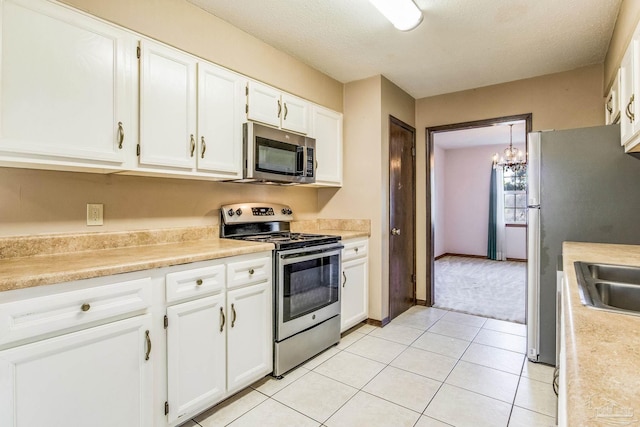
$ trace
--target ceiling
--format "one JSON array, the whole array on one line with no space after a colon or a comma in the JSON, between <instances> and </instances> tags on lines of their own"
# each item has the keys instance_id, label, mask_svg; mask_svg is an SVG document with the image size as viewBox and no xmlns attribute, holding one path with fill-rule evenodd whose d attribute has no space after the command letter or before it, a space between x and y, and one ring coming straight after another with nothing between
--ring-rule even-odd
<instances>
[{"instance_id":1,"label":"ceiling","mask_svg":"<svg viewBox=\"0 0 640 427\"><path fill-rule=\"evenodd\" d=\"M509 125L501 123L497 125L478 128L440 132L434 134L434 142L435 146L440 147L446 150L489 145L501 145L505 148L508 146L510 138L509 133ZM513 144L516 145L524 146L526 133L525 128L525 121L513 122Z\"/></svg>"},{"instance_id":2,"label":"ceiling","mask_svg":"<svg viewBox=\"0 0 640 427\"><path fill-rule=\"evenodd\" d=\"M424 13L424 21L415 29L408 32L397 31L367 0L187 0L343 83L382 74L416 99L568 70L603 62L622 0L414 0Z\"/></svg>"}]
</instances>

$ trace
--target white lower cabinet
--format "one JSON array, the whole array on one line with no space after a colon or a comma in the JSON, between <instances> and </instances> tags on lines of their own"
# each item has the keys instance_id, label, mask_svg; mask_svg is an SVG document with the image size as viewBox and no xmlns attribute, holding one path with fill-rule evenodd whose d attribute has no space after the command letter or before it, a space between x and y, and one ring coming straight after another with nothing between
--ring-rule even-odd
<instances>
[{"instance_id":1,"label":"white lower cabinet","mask_svg":"<svg viewBox=\"0 0 640 427\"><path fill-rule=\"evenodd\" d=\"M227 312L229 317L227 327L227 390L232 393L251 384L258 378L272 372L272 350L273 346L272 333L272 299L271 280L262 283L228 291L227 296Z\"/></svg>"},{"instance_id":2,"label":"white lower cabinet","mask_svg":"<svg viewBox=\"0 0 640 427\"><path fill-rule=\"evenodd\" d=\"M0 425L9 427L60 426L124 427L151 426L153 386L151 347L151 315L146 314L0 351Z\"/></svg>"},{"instance_id":3,"label":"white lower cabinet","mask_svg":"<svg viewBox=\"0 0 640 427\"><path fill-rule=\"evenodd\" d=\"M216 295L172 306L167 309L168 326L167 331L168 397L169 406L168 417L169 424L184 419L186 415L210 406L211 402L219 400L225 394L225 369L226 363L224 321L224 292Z\"/></svg>"},{"instance_id":4,"label":"white lower cabinet","mask_svg":"<svg viewBox=\"0 0 640 427\"><path fill-rule=\"evenodd\" d=\"M168 425L178 425L266 375L272 372L272 324L271 253L255 254L192 264L192 268L176 271L171 268L166 276L166 294L175 304L166 308L167 352L167 400L165 405ZM183 300L174 300L179 294Z\"/></svg>"},{"instance_id":5,"label":"white lower cabinet","mask_svg":"<svg viewBox=\"0 0 640 427\"><path fill-rule=\"evenodd\" d=\"M341 333L368 318L368 239L354 239L345 241L342 258L342 273L341 304Z\"/></svg>"}]
</instances>

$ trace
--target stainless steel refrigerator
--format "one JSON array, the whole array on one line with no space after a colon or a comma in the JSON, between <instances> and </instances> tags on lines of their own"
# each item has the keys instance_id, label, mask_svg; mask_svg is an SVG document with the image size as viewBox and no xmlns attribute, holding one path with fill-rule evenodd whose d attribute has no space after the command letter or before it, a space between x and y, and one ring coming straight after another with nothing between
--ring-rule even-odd
<instances>
[{"instance_id":1,"label":"stainless steel refrigerator","mask_svg":"<svg viewBox=\"0 0 640 427\"><path fill-rule=\"evenodd\" d=\"M611 125L589 128L530 133L528 141L528 219L527 240L528 254L527 289L527 356L531 360L554 365L556 361L556 325L557 271L558 259L562 251L562 241L573 241L630 244L640 244L640 160L625 153L620 141L620 125Z\"/></svg>"}]
</instances>

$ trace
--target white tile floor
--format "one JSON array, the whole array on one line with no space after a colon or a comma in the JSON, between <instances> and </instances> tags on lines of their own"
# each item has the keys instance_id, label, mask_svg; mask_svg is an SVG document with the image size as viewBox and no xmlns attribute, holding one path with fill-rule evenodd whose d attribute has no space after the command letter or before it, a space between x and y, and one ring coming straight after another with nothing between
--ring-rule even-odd
<instances>
[{"instance_id":1,"label":"white tile floor","mask_svg":"<svg viewBox=\"0 0 640 427\"><path fill-rule=\"evenodd\" d=\"M191 427L238 426L256 426L399 427L471 426L475 427L554 426L555 398L551 385L554 368L525 361L525 326L517 324L436 309L415 306L382 329L364 325L344 336L340 343L278 380L268 377L183 425Z\"/></svg>"}]
</instances>

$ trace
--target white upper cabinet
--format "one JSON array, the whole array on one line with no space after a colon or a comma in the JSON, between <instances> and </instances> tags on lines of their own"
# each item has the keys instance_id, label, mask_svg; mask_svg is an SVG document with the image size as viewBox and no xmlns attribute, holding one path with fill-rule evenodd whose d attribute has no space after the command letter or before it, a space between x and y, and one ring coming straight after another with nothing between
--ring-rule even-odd
<instances>
[{"instance_id":1,"label":"white upper cabinet","mask_svg":"<svg viewBox=\"0 0 640 427\"><path fill-rule=\"evenodd\" d=\"M247 87L247 119L256 121L284 129L303 134L307 134L309 130L308 116L310 107L308 102L302 99L280 91L272 87L258 83L250 80Z\"/></svg>"},{"instance_id":2,"label":"white upper cabinet","mask_svg":"<svg viewBox=\"0 0 640 427\"><path fill-rule=\"evenodd\" d=\"M619 72L620 80L620 93L619 97L621 133L621 142L624 146L626 152L639 150L640 134L640 109L636 107L640 101L640 63L640 27L638 27L629 45L621 63Z\"/></svg>"},{"instance_id":3,"label":"white upper cabinet","mask_svg":"<svg viewBox=\"0 0 640 427\"><path fill-rule=\"evenodd\" d=\"M139 159L140 165L181 169L190 171L195 168L196 134L196 59L182 52L144 39L141 43L140 95L140 138Z\"/></svg>"},{"instance_id":4,"label":"white upper cabinet","mask_svg":"<svg viewBox=\"0 0 640 427\"><path fill-rule=\"evenodd\" d=\"M314 105L312 109L312 136L316 141L316 185L329 186L342 186L343 172L343 142L342 137L343 119L342 114L319 106Z\"/></svg>"},{"instance_id":5,"label":"white upper cabinet","mask_svg":"<svg viewBox=\"0 0 640 427\"><path fill-rule=\"evenodd\" d=\"M618 70L615 76L614 81L607 95L605 105L605 124L612 124L620 122L620 104L619 100L620 90L620 70Z\"/></svg>"},{"instance_id":6,"label":"white upper cabinet","mask_svg":"<svg viewBox=\"0 0 640 427\"><path fill-rule=\"evenodd\" d=\"M212 173L221 178L242 178L242 146L243 140L242 129L244 104L243 99L243 93L246 82L244 77L208 63L198 62L198 140L197 163L198 170Z\"/></svg>"},{"instance_id":7,"label":"white upper cabinet","mask_svg":"<svg viewBox=\"0 0 640 427\"><path fill-rule=\"evenodd\" d=\"M79 166L91 169L121 169L125 156L126 147L135 143L134 107L137 70L135 66L135 40L130 33L65 7L41 0L4 0L2 4L2 54L0 98L0 157L5 165L61 169Z\"/></svg>"}]
</instances>

